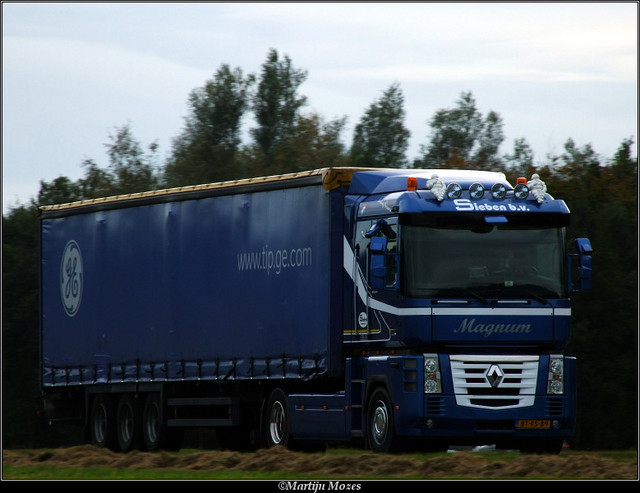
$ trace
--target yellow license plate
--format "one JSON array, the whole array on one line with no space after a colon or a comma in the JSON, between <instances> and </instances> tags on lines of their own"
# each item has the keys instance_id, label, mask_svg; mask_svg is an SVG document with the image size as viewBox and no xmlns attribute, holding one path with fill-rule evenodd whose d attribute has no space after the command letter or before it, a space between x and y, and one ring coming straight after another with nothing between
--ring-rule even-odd
<instances>
[{"instance_id":1,"label":"yellow license plate","mask_svg":"<svg viewBox=\"0 0 640 493\"><path fill-rule=\"evenodd\" d=\"M537 420L518 420L518 428L525 429L546 429L550 428L550 420Z\"/></svg>"}]
</instances>

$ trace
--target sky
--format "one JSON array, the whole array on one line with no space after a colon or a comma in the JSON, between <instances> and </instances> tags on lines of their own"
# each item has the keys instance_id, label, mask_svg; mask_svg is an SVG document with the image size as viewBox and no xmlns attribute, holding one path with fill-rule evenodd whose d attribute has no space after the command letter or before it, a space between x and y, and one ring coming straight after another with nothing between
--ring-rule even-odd
<instances>
[{"instance_id":1,"label":"sky","mask_svg":"<svg viewBox=\"0 0 640 493\"><path fill-rule=\"evenodd\" d=\"M90 158L103 168L109 164L104 147L116 130L128 124L135 139L145 147L157 142L162 161L170 153L172 140L181 133L188 110L188 93L209 81L223 63L258 75L270 49L290 58L294 67L308 72L298 94L308 97L303 113L316 112L327 121L346 116L347 124L342 141L349 148L355 127L368 107L396 82L401 88L405 102L405 125L411 132L408 160L418 157L430 134L429 121L438 110L454 108L462 92L471 92L482 115L495 110L503 119L505 139L499 154L512 153L515 139L524 138L533 149L536 163L543 163L548 155L561 155L568 138L581 148L588 144L606 163L626 138L637 140L638 10L637 2L531 3L382 2L362 3L262 2L56 3L2 2L2 157L3 213L38 196L41 180L49 182L62 175L75 181L84 175L83 161ZM244 131L252 126L248 115Z\"/></svg>"}]
</instances>

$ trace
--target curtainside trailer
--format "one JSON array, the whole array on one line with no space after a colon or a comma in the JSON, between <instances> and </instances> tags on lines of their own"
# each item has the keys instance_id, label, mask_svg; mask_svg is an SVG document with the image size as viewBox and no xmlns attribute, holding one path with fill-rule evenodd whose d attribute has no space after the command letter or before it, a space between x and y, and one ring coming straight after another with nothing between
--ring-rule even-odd
<instances>
[{"instance_id":1,"label":"curtainside trailer","mask_svg":"<svg viewBox=\"0 0 640 493\"><path fill-rule=\"evenodd\" d=\"M429 448L459 444L496 443L528 450L557 451L573 434L576 411L576 359L563 353L570 337L570 292L590 287L592 249L587 239L576 239L577 252L568 253L565 231L570 215L566 204L546 193L546 185L536 176L512 186L501 173L448 170L329 168L300 173L210 184L42 207L40 218L41 260L41 385L48 417L81 419L93 444L119 450L177 448L186 428L212 427L223 446L267 446L333 442L362 442L375 451L386 452L410 440Z\"/></svg>"}]
</instances>

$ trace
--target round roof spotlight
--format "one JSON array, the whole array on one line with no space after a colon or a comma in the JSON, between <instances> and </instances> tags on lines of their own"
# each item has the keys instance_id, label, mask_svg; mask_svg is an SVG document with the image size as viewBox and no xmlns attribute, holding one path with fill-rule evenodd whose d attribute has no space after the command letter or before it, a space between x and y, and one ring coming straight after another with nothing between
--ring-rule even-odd
<instances>
[{"instance_id":1,"label":"round roof spotlight","mask_svg":"<svg viewBox=\"0 0 640 493\"><path fill-rule=\"evenodd\" d=\"M528 198L529 193L529 189L527 185L523 183L520 183L515 186L514 191L514 197L519 200L524 200Z\"/></svg>"},{"instance_id":2,"label":"round roof spotlight","mask_svg":"<svg viewBox=\"0 0 640 493\"><path fill-rule=\"evenodd\" d=\"M494 199L501 199L506 197L506 193L507 191L506 186L500 183L497 183L492 186L491 190L491 194Z\"/></svg>"},{"instance_id":3,"label":"round roof spotlight","mask_svg":"<svg viewBox=\"0 0 640 493\"><path fill-rule=\"evenodd\" d=\"M484 195L485 190L484 189L482 185L478 183L473 183L469 188L469 194L472 199L481 199Z\"/></svg>"},{"instance_id":4,"label":"round roof spotlight","mask_svg":"<svg viewBox=\"0 0 640 493\"><path fill-rule=\"evenodd\" d=\"M447 197L451 199L456 199L460 197L461 195L462 188L459 184L455 183L450 183L447 187L446 189Z\"/></svg>"}]
</instances>

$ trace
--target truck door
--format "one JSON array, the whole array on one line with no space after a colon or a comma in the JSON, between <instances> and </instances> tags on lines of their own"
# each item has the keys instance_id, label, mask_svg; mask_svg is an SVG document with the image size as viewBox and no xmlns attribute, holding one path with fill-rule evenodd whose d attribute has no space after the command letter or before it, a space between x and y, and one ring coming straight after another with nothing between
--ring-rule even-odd
<instances>
[{"instance_id":1,"label":"truck door","mask_svg":"<svg viewBox=\"0 0 640 493\"><path fill-rule=\"evenodd\" d=\"M392 329L390 319L390 303L396 295L398 284L397 233L397 218L385 218L363 221L359 222L356 229L355 248L352 270L352 276L354 283L353 303L354 309L353 320L353 330L350 338L352 342L363 341L388 340Z\"/></svg>"}]
</instances>

